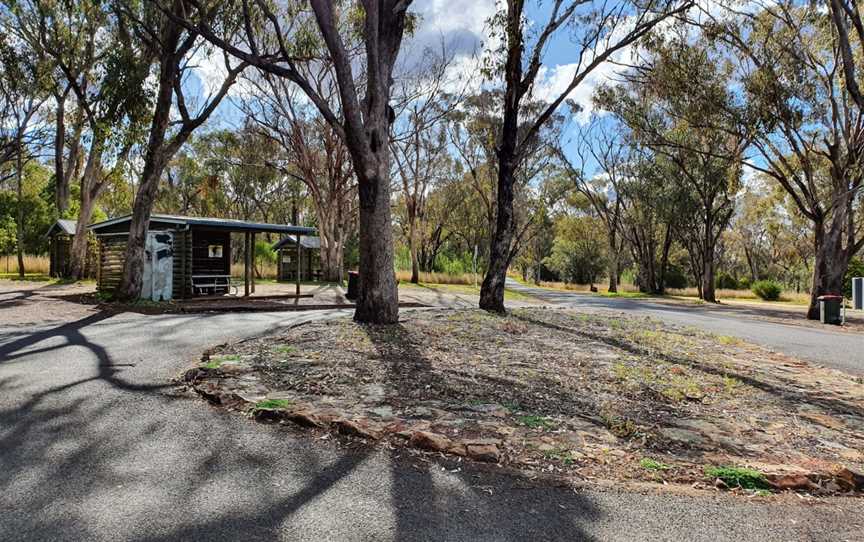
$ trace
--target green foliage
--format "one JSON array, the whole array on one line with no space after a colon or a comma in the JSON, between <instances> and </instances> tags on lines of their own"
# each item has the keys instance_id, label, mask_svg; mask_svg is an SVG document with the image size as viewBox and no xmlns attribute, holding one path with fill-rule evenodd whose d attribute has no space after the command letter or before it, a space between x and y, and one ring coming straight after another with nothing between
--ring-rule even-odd
<instances>
[{"instance_id":1,"label":"green foliage","mask_svg":"<svg viewBox=\"0 0 864 542\"><path fill-rule=\"evenodd\" d=\"M223 364L229 362L233 362L240 361L240 356L236 355L224 355L210 358L204 365L205 368L211 369L215 369L219 367Z\"/></svg>"},{"instance_id":2,"label":"green foliage","mask_svg":"<svg viewBox=\"0 0 864 542\"><path fill-rule=\"evenodd\" d=\"M751 291L760 298L767 301L775 301L779 299L782 292L782 288L780 284L773 280L761 280L754 283L751 288Z\"/></svg>"},{"instance_id":3,"label":"green foliage","mask_svg":"<svg viewBox=\"0 0 864 542\"><path fill-rule=\"evenodd\" d=\"M667 268L666 273L664 276L666 288L681 289L686 288L689 283L689 278L684 269L684 268L678 265L670 264Z\"/></svg>"},{"instance_id":4,"label":"green foliage","mask_svg":"<svg viewBox=\"0 0 864 542\"><path fill-rule=\"evenodd\" d=\"M864 259L860 258L852 258L849 263L844 279L843 288L843 293L846 298L852 298L852 278L857 277L864 277Z\"/></svg>"},{"instance_id":5,"label":"green foliage","mask_svg":"<svg viewBox=\"0 0 864 542\"><path fill-rule=\"evenodd\" d=\"M441 254L436 260L434 268L436 272L439 272L452 275L460 275L472 272L472 256L468 253L463 253L460 255L453 255Z\"/></svg>"},{"instance_id":6,"label":"green foliage","mask_svg":"<svg viewBox=\"0 0 864 542\"><path fill-rule=\"evenodd\" d=\"M263 410L274 410L285 409L289 408L293 405L292 401L285 399L266 399L256 403L255 408Z\"/></svg>"},{"instance_id":7,"label":"green foliage","mask_svg":"<svg viewBox=\"0 0 864 542\"><path fill-rule=\"evenodd\" d=\"M717 276L715 283L717 288L722 289L739 289L739 281L733 276L724 272L720 272Z\"/></svg>"},{"instance_id":8,"label":"green foliage","mask_svg":"<svg viewBox=\"0 0 864 542\"><path fill-rule=\"evenodd\" d=\"M606 268L606 258L603 227L598 218L565 216L559 220L556 226L556 237L553 243L551 255L544 259L543 263L550 269L558 274L565 283L592 284L597 281Z\"/></svg>"},{"instance_id":9,"label":"green foliage","mask_svg":"<svg viewBox=\"0 0 864 542\"><path fill-rule=\"evenodd\" d=\"M547 429L551 429L555 427L555 423L551 420L543 416L529 415L523 415L516 418L517 422L527 427L534 429L540 428Z\"/></svg>"},{"instance_id":10,"label":"green foliage","mask_svg":"<svg viewBox=\"0 0 864 542\"><path fill-rule=\"evenodd\" d=\"M764 474L755 469L739 467L723 466L705 468L705 475L712 479L718 479L731 488L738 488L758 490L763 489L769 489L771 486Z\"/></svg>"},{"instance_id":11,"label":"green foliage","mask_svg":"<svg viewBox=\"0 0 864 542\"><path fill-rule=\"evenodd\" d=\"M31 162L24 167L22 194L20 202L15 190L0 191L0 253L10 253L17 249L17 221L19 205L23 207L24 225L24 252L30 254L40 254L47 251L47 240L44 235L54 220L53 196L47 188L51 175L45 167L35 162Z\"/></svg>"},{"instance_id":12,"label":"green foliage","mask_svg":"<svg viewBox=\"0 0 864 542\"><path fill-rule=\"evenodd\" d=\"M255 244L254 251L255 258L257 262L268 263L275 263L278 257L278 253L272 249L272 244L262 240L257 240Z\"/></svg>"},{"instance_id":13,"label":"green foliage","mask_svg":"<svg viewBox=\"0 0 864 542\"><path fill-rule=\"evenodd\" d=\"M647 470L656 471L668 470L672 468L671 466L651 458L645 458L640 461L640 465Z\"/></svg>"},{"instance_id":14,"label":"green foliage","mask_svg":"<svg viewBox=\"0 0 864 542\"><path fill-rule=\"evenodd\" d=\"M16 251L17 247L17 226L15 220L12 216L4 216L0 215L0 254L10 254Z\"/></svg>"}]
</instances>

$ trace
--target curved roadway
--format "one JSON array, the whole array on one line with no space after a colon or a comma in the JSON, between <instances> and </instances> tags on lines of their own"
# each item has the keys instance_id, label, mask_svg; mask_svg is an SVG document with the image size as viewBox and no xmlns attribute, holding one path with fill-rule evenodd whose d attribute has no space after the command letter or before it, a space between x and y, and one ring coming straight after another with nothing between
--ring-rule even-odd
<instances>
[{"instance_id":1,"label":"curved roadway","mask_svg":"<svg viewBox=\"0 0 864 542\"><path fill-rule=\"evenodd\" d=\"M838 331L833 326L815 327L793 323L785 324L758 318L753 316L757 311L743 307L728 308L653 300L649 298L616 298L527 286L508 278L507 288L526 294L557 306L587 309L607 309L656 318L677 325L697 327L716 334L733 336L797 358L813 362L857 375L864 375L864 334L853 331Z\"/></svg>"},{"instance_id":2,"label":"curved roadway","mask_svg":"<svg viewBox=\"0 0 864 542\"><path fill-rule=\"evenodd\" d=\"M94 314L74 321L48 326L3 326L0 306L0 539L4 541L107 540L159 541L164 540L455 540L478 541L529 540L859 540L864 528L861 500L835 500L825 503L801 504L795 499L767 504L703 493L695 496L536 486L489 469L402 458L399 450L348 449L285 427L258 425L241 416L209 407L200 400L177 392L166 380L194 362L207 345L262 333L309 318L337 317L335 313L263 313L151 316Z\"/></svg>"}]
</instances>

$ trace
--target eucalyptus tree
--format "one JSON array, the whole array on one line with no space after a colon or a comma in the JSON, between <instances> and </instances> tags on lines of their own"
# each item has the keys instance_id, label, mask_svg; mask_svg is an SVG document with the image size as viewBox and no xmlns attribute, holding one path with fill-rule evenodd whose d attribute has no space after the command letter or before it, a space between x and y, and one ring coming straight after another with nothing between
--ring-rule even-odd
<instances>
[{"instance_id":1,"label":"eucalyptus tree","mask_svg":"<svg viewBox=\"0 0 864 542\"><path fill-rule=\"evenodd\" d=\"M272 153L268 162L285 176L300 182L305 186L315 212L318 233L321 240L321 266L324 281L342 282L343 278L345 244L355 225L357 217L357 183L348 149L343 140L312 104L308 104L299 88L288 80L256 69L244 77L245 94L238 102L242 111L261 134L278 148L278 152ZM316 92L325 99L334 111L339 111L338 91L331 62L323 59L319 64L303 67L315 71L307 75L314 84Z\"/></svg>"},{"instance_id":2,"label":"eucalyptus tree","mask_svg":"<svg viewBox=\"0 0 864 542\"><path fill-rule=\"evenodd\" d=\"M72 246L70 267L72 276L78 279L84 275L87 248L87 226L90 222L99 197L124 167L134 146L139 140L150 103L145 82L149 73L151 57L134 38L116 10L116 5L98 0L82 0L72 3L55 0L23 0L9 3L8 14L13 23L15 35L51 62L70 88L78 108L82 111L86 126L87 156L78 179L79 189L78 222Z\"/></svg>"},{"instance_id":3,"label":"eucalyptus tree","mask_svg":"<svg viewBox=\"0 0 864 542\"><path fill-rule=\"evenodd\" d=\"M32 147L39 144L44 135L38 124L40 110L48 95L45 82L44 68L38 57L23 43L14 45L4 36L0 36L0 180L4 179L3 171L8 163L15 162L11 169L14 173L17 200L16 233L16 241L19 277L23 279L25 274L24 259L24 233L25 212L23 187L24 166L32 157ZM0 31L9 21L4 19L0 24Z\"/></svg>"},{"instance_id":4,"label":"eucalyptus tree","mask_svg":"<svg viewBox=\"0 0 864 542\"><path fill-rule=\"evenodd\" d=\"M232 62L226 52L221 54L225 72L214 89L204 89L199 100L194 100L187 78L193 73L199 58L210 55L207 42L199 37L196 31L188 29L178 22L177 18L183 16L192 18L196 24L228 34L236 30L228 13L221 6L221 1L191 9L183 2L175 1L164 12L148 2L120 3L120 15L149 55L157 61L158 81L144 156L143 168L134 203L124 261L123 277L117 293L120 297L133 299L139 297L142 287L145 253L144 249L149 221L161 178L170 160L195 131L203 125L226 96L239 75L248 64L243 61Z\"/></svg>"},{"instance_id":5,"label":"eucalyptus tree","mask_svg":"<svg viewBox=\"0 0 864 542\"><path fill-rule=\"evenodd\" d=\"M231 38L207 26L173 14L171 16L230 54L267 73L287 79L300 88L348 148L358 183L360 276L359 290L354 319L363 322L393 324L398 321L398 294L394 268L393 236L391 218L391 171L390 128L396 116L390 102L395 67L406 29L410 30L416 19L407 11L412 0L345 1L311 0L307 3L293 1L275 4L268 0L236 0L228 3L236 7L243 22L242 43L235 45ZM314 83L300 66L318 62L322 57L332 61L340 100L340 110L334 110L329 101L316 90ZM348 47L353 36L358 37L361 60L355 61ZM172 11L163 5L165 13Z\"/></svg>"},{"instance_id":6,"label":"eucalyptus tree","mask_svg":"<svg viewBox=\"0 0 864 542\"><path fill-rule=\"evenodd\" d=\"M743 153L750 141L746 135L737 131L737 126L727 119L732 98L727 88L731 75L731 66L719 64L704 47L689 43L686 31L670 37L657 37L647 45L648 55L638 67L622 75L627 83L614 88L604 87L598 94L599 103L619 116L632 132L634 138L672 166L672 180L679 188L677 204L679 213L677 237L687 249L692 271L702 299L716 303L715 284L718 245L722 234L728 227L735 209L734 199L740 188Z\"/></svg>"},{"instance_id":7,"label":"eucalyptus tree","mask_svg":"<svg viewBox=\"0 0 864 542\"><path fill-rule=\"evenodd\" d=\"M497 57L503 57L503 64L492 69L503 74L502 126L496 145L497 170L496 225L490 251L490 260L481 290L480 307L489 311L504 312L504 287L507 269L513 257L512 240L516 234L514 207L514 186L527 151L543 126L552 119L559 107L590 73L616 53L634 43L671 16L682 14L692 6L692 0L664 0L595 2L555 0L548 4L537 3L542 20L531 20L525 12L525 0L507 0L506 6L493 17L492 25L501 44ZM536 94L538 75L544 67L544 58L550 43L569 30L569 50L575 54L573 73L562 90L543 97L547 105L529 117L524 112L525 104L541 97Z\"/></svg>"},{"instance_id":8,"label":"eucalyptus tree","mask_svg":"<svg viewBox=\"0 0 864 542\"><path fill-rule=\"evenodd\" d=\"M636 283L640 291L646 293L661 294L665 292L671 252L675 238L676 219L679 214L676 198L679 191L670 181L668 164L639 146L630 151L630 157L618 182L621 200L624 205L620 223L622 235L637 267Z\"/></svg>"},{"instance_id":9,"label":"eucalyptus tree","mask_svg":"<svg viewBox=\"0 0 864 542\"><path fill-rule=\"evenodd\" d=\"M749 166L771 178L784 189L799 211L811 224L815 257L814 261L808 318L819 318L818 297L824 294L841 292L845 273L851 258L864 248L864 221L861 214L864 153L864 118L856 64L863 52L857 7L842 0L832 0L829 12L818 5L779 0L754 13L738 13L713 20L705 31L736 63L743 102L737 113L742 124L752 129L753 139ZM847 31L850 24L855 28L854 34Z\"/></svg>"},{"instance_id":10,"label":"eucalyptus tree","mask_svg":"<svg viewBox=\"0 0 864 542\"><path fill-rule=\"evenodd\" d=\"M565 171L575 189L585 197L604 226L607 239L607 255L609 282L608 292L617 292L622 255L625 249L625 239L621 233L623 216L626 208L621 184L630 158L628 145L614 126L603 125L601 117L593 116L589 125L579 129L575 152L576 160L568 158L563 148L556 149Z\"/></svg>"},{"instance_id":11,"label":"eucalyptus tree","mask_svg":"<svg viewBox=\"0 0 864 542\"><path fill-rule=\"evenodd\" d=\"M448 134L450 146L465 173L464 179L477 196L471 199L478 205L486 221L483 229L486 233L483 251L488 263L491 257L491 248L495 240L497 219L500 211L499 199L499 139L504 120L499 106L504 94L498 90L485 90L463 100L459 108L449 113ZM536 232L532 207L538 203L539 186L541 181L553 173L553 167L556 156L555 148L560 137L564 122L563 116L555 113L530 140L524 140L520 168L514 173L513 182L509 188L513 202L518 203L511 211L512 233L508 242L507 261L511 262L522 249L525 241ZM539 100L526 101L521 109L530 116L539 114L547 105ZM528 123L516 127L520 137L532 126Z\"/></svg>"}]
</instances>

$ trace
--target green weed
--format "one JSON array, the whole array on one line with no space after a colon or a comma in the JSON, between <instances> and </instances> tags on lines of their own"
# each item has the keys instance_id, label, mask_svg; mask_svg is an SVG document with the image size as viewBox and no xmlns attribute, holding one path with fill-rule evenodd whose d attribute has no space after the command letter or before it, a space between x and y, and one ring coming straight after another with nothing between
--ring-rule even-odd
<instances>
[{"instance_id":1,"label":"green weed","mask_svg":"<svg viewBox=\"0 0 864 542\"><path fill-rule=\"evenodd\" d=\"M289 400L285 399L266 399L256 403L255 408L262 410L269 410L286 409L292 406L293 402Z\"/></svg>"},{"instance_id":2,"label":"green weed","mask_svg":"<svg viewBox=\"0 0 864 542\"><path fill-rule=\"evenodd\" d=\"M640 466L648 470L657 471L668 470L672 468L671 466L656 460L649 458L643 458L640 462Z\"/></svg>"},{"instance_id":3,"label":"green weed","mask_svg":"<svg viewBox=\"0 0 864 542\"><path fill-rule=\"evenodd\" d=\"M204 367L210 369L217 369L223 364L227 362L236 362L241 360L241 356L234 354L221 356L211 357L204 365Z\"/></svg>"},{"instance_id":4,"label":"green weed","mask_svg":"<svg viewBox=\"0 0 864 542\"><path fill-rule=\"evenodd\" d=\"M518 416L516 419L520 424L533 429L541 428L546 429L553 429L556 425L553 421L545 417L532 415L526 415L524 416Z\"/></svg>"},{"instance_id":5,"label":"green weed","mask_svg":"<svg viewBox=\"0 0 864 542\"><path fill-rule=\"evenodd\" d=\"M755 469L743 467L721 466L716 467L706 467L704 472L706 476L712 479L719 479L725 483L728 487L737 487L756 490L761 489L768 489L771 487L764 474Z\"/></svg>"}]
</instances>

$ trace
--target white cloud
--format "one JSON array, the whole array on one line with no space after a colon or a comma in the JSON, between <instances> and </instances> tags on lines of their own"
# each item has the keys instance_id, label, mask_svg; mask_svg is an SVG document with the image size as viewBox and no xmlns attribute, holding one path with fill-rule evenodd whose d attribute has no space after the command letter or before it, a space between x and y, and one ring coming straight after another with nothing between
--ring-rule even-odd
<instances>
[{"instance_id":1,"label":"white cloud","mask_svg":"<svg viewBox=\"0 0 864 542\"><path fill-rule=\"evenodd\" d=\"M425 31L432 30L445 34L467 32L479 37L484 36L486 22L496 11L496 0L481 0L469 2L461 2L457 4L447 0L420 0L412 5L412 11L422 16L421 27Z\"/></svg>"}]
</instances>

